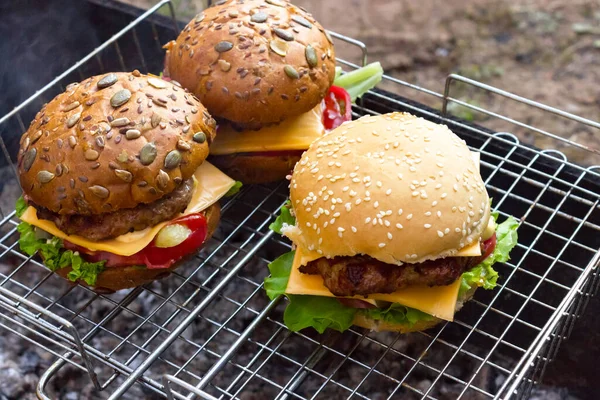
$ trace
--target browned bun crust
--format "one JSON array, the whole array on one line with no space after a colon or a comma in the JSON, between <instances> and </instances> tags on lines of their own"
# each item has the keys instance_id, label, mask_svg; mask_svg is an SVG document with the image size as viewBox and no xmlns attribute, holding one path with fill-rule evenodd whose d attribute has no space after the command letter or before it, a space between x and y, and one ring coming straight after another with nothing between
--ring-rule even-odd
<instances>
[{"instance_id":1,"label":"browned bun crust","mask_svg":"<svg viewBox=\"0 0 600 400\"><path fill-rule=\"evenodd\" d=\"M181 181L189 178L208 155L208 146L215 134L215 122L195 97L172 83L134 71L133 73L114 73L89 78L82 82L69 85L66 90L44 106L32 122L28 130L21 138L18 165L21 184L26 197L39 205L59 214L98 214L136 206L141 203L150 203L173 191ZM194 142L194 133L203 132L197 136Z\"/></svg>"},{"instance_id":2,"label":"browned bun crust","mask_svg":"<svg viewBox=\"0 0 600 400\"><path fill-rule=\"evenodd\" d=\"M247 1L230 0L205 10L187 25L176 40L166 44L165 73L197 95L213 116L230 120L242 125L256 127L281 121L286 118L307 112L320 102L333 82L335 71L335 57L333 45L321 25L309 14L285 0Z\"/></svg>"},{"instance_id":3,"label":"browned bun crust","mask_svg":"<svg viewBox=\"0 0 600 400\"><path fill-rule=\"evenodd\" d=\"M371 319L360 313L357 313L353 321L353 325L376 331L392 331L402 333L417 332L429 329L444 321L444 320L435 317L429 321L419 321L413 325L389 323L384 321ZM455 311L456 313L462 308L464 304L472 298L477 288L475 287L466 292L462 297L457 300Z\"/></svg>"},{"instance_id":4,"label":"browned bun crust","mask_svg":"<svg viewBox=\"0 0 600 400\"><path fill-rule=\"evenodd\" d=\"M185 260L185 258L176 263L168 269L149 269L138 266L107 268L98 275L94 290L101 293L108 293L124 289L131 288L149 283L155 280L165 278ZM207 236L205 242L211 237L218 225L220 214L220 205L216 203L203 212L207 219ZM69 272L71 271L71 267L65 267L54 272L66 279ZM76 282L84 286L89 286L83 281L79 280Z\"/></svg>"},{"instance_id":5,"label":"browned bun crust","mask_svg":"<svg viewBox=\"0 0 600 400\"><path fill-rule=\"evenodd\" d=\"M233 179L240 181L244 184L258 184L274 182L285 179L286 176L290 174L295 164L299 161L301 154L263 155L256 155L246 153L242 154L238 154L211 156L209 161Z\"/></svg>"}]
</instances>

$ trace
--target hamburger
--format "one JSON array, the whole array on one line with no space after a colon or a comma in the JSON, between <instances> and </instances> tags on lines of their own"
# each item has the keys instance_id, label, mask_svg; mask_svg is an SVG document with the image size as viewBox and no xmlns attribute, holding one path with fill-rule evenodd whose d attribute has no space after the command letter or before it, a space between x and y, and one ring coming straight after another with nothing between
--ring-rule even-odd
<instances>
[{"instance_id":1,"label":"hamburger","mask_svg":"<svg viewBox=\"0 0 600 400\"><path fill-rule=\"evenodd\" d=\"M284 0L231 0L220 2L205 10L187 25L176 39L166 45L165 76L177 80L199 98L218 123L218 137L211 147L210 160L230 176L244 183L264 183L282 179L288 174L312 141L324 134L325 130L351 118L350 107L351 100L346 91L338 87L330 91L335 75L335 53L331 38L321 25L307 12Z\"/></svg>"},{"instance_id":2,"label":"hamburger","mask_svg":"<svg viewBox=\"0 0 600 400\"><path fill-rule=\"evenodd\" d=\"M236 183L205 160L215 136L215 121L196 98L174 82L167 82L156 77L143 75L136 70L130 73L111 73L86 79L80 83L73 83L40 110L21 139L17 165L23 195L17 203L17 214L23 222L18 227L20 248L29 255L39 252L46 266L61 276L75 282L89 285L100 291L114 291L144 284L169 274L181 259L193 253L211 236L219 221L219 200Z\"/></svg>"},{"instance_id":3,"label":"hamburger","mask_svg":"<svg viewBox=\"0 0 600 400\"><path fill-rule=\"evenodd\" d=\"M509 252L516 244L518 223L512 217L497 225L498 214L492 212L489 198L480 174L478 154L471 153L465 143L446 127L402 112L373 117L368 116L346 123L311 144L294 169L290 179L290 201L271 228L292 240L294 249L269 265L271 276L265 280L265 288L271 299L283 294L290 299L284 314L284 322L292 331L312 327L322 333L327 327L342 331L354 325L370 329L406 332L428 329L443 320L452 321L455 314L480 286L492 290L499 275L492 267L494 263L507 261Z\"/></svg>"}]
</instances>

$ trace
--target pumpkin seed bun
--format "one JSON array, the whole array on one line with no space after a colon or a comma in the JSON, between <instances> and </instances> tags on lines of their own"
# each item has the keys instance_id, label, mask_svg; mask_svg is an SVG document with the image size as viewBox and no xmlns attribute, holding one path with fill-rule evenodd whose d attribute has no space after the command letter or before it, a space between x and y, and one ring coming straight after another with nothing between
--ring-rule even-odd
<instances>
[{"instance_id":1,"label":"pumpkin seed bun","mask_svg":"<svg viewBox=\"0 0 600 400\"><path fill-rule=\"evenodd\" d=\"M91 215L132 208L142 203L150 203L173 191L182 182L188 179L208 156L210 142L214 139L216 123L199 101L176 83L141 74L137 70L130 73L111 73L89 78L79 83L73 83L40 110L21 139L18 160L18 170L21 184L26 199L53 212L64 215Z\"/></svg>"},{"instance_id":2,"label":"pumpkin seed bun","mask_svg":"<svg viewBox=\"0 0 600 400\"><path fill-rule=\"evenodd\" d=\"M107 268L97 276L96 285L92 288L99 293L111 293L116 291L135 287L149 283L155 280L164 278L168 276L187 259L195 254L195 253L185 257L177 262L169 268L150 269L143 266L113 267ZM211 238L218 225L220 214L220 207L217 202L210 207L202 212L206 218L207 222L207 234L205 242ZM55 272L62 277L68 280L68 274L72 270L70 266L56 270ZM88 286L84 281L80 280L76 282L84 286Z\"/></svg>"},{"instance_id":3,"label":"pumpkin seed bun","mask_svg":"<svg viewBox=\"0 0 600 400\"><path fill-rule=\"evenodd\" d=\"M490 216L489 198L477 166L467 145L447 127L404 113L397 112L378 116L367 116L344 124L313 142L295 167L290 182L290 197L297 224L283 229L283 233L303 249L317 252L324 257L367 255L387 264L399 265L454 256L460 249L478 241L486 227Z\"/></svg>"},{"instance_id":4,"label":"pumpkin seed bun","mask_svg":"<svg viewBox=\"0 0 600 400\"><path fill-rule=\"evenodd\" d=\"M228 0L206 9L187 25L176 40L166 44L165 74L178 81L185 87L198 96L214 117L229 120L240 126L257 128L263 125L277 123L287 118L308 112L320 102L333 82L335 73L335 54L331 39L321 25L308 13L284 0Z\"/></svg>"}]
</instances>

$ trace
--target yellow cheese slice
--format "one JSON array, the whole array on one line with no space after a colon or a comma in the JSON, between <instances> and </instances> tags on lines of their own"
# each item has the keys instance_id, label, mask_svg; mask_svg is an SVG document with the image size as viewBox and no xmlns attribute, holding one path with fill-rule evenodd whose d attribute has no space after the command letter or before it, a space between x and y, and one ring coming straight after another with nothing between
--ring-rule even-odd
<instances>
[{"instance_id":1,"label":"yellow cheese slice","mask_svg":"<svg viewBox=\"0 0 600 400\"><path fill-rule=\"evenodd\" d=\"M366 296L355 296L352 298L369 301L376 300L398 303L425 312L441 319L451 321L453 320L458 292L460 285L460 279L447 286L439 286L433 287L421 286L406 288L390 294L373 294ZM326 288L320 275L313 275L303 274L299 272L300 260L303 258L302 249L296 249L294 261L286 290L287 294L310 295L332 297L336 297Z\"/></svg>"},{"instance_id":2,"label":"yellow cheese slice","mask_svg":"<svg viewBox=\"0 0 600 400\"><path fill-rule=\"evenodd\" d=\"M256 131L246 131L238 132L228 125L220 125L216 138L212 144L210 150L210 155L223 155L247 152L307 150L311 143L325 133L325 129L322 123L321 105L320 104L312 110L295 118L288 119L277 125L265 127Z\"/></svg>"},{"instance_id":3,"label":"yellow cheese slice","mask_svg":"<svg viewBox=\"0 0 600 400\"><path fill-rule=\"evenodd\" d=\"M120 255L127 256L137 253L149 244L160 230L168 221L143 230L125 234L115 238L95 242L76 235L68 235L60 230L52 221L37 219L37 210L30 206L21 217L22 220L60 238L93 251L105 251ZM211 164L205 161L194 173L195 187L192 198L185 211L180 216L201 212L216 202L228 192L236 182L223 173Z\"/></svg>"}]
</instances>

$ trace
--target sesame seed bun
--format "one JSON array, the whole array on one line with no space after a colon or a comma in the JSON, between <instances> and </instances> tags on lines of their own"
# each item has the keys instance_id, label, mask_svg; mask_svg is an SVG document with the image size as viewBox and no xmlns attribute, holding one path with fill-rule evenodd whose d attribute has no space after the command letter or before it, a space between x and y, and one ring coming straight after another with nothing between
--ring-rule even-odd
<instances>
[{"instance_id":1,"label":"sesame seed bun","mask_svg":"<svg viewBox=\"0 0 600 400\"><path fill-rule=\"evenodd\" d=\"M308 112L320 102L333 82L335 71L335 56L332 42L320 24L309 14L285 0L262 0L252 1L230 0L206 9L187 25L176 40L167 44L165 73L196 94L214 117L223 118L244 126L256 127L279 122L286 118Z\"/></svg>"},{"instance_id":2,"label":"sesame seed bun","mask_svg":"<svg viewBox=\"0 0 600 400\"><path fill-rule=\"evenodd\" d=\"M143 266L113 267L107 268L97 276L96 285L92 288L96 291L102 293L109 293L146 284L158 279L164 278L168 276L187 259L196 253L192 253L168 268L149 269ZM207 221L207 234L205 242L209 240L217 227L220 217L220 205L217 203L202 212L205 216ZM55 272L63 278L68 279L68 275L71 270L71 266L57 269ZM84 281L80 280L76 282L84 286L88 286Z\"/></svg>"},{"instance_id":3,"label":"sesame seed bun","mask_svg":"<svg viewBox=\"0 0 600 400\"><path fill-rule=\"evenodd\" d=\"M215 134L215 122L196 98L176 84L153 77L146 76L135 71L131 73L113 73L92 77L70 86L42 108L21 138L18 165L20 180L25 196L36 204L56 213L64 215L77 214L85 215L105 213L136 206L141 203L150 203L173 191L181 182L189 178L208 155L208 146Z\"/></svg>"},{"instance_id":4,"label":"sesame seed bun","mask_svg":"<svg viewBox=\"0 0 600 400\"><path fill-rule=\"evenodd\" d=\"M490 218L489 198L476 165L466 144L446 127L405 113L393 113L379 116L368 116L345 124L313 142L294 169L290 185L290 197L297 222L295 226L284 228L284 234L302 248L315 251L325 257L367 255L389 264L415 263L452 256L460 249L478 241Z\"/></svg>"},{"instance_id":5,"label":"sesame seed bun","mask_svg":"<svg viewBox=\"0 0 600 400\"><path fill-rule=\"evenodd\" d=\"M401 333L417 332L432 328L433 327L444 321L444 320L434 317L430 320L426 321L419 321L412 325L397 323L392 323L380 320L374 320L361 313L357 313L353 321L353 325L365 328L374 331L393 331ZM477 288L476 286L461 295L457 300L455 312L458 312L464 305L468 301L472 298Z\"/></svg>"}]
</instances>

